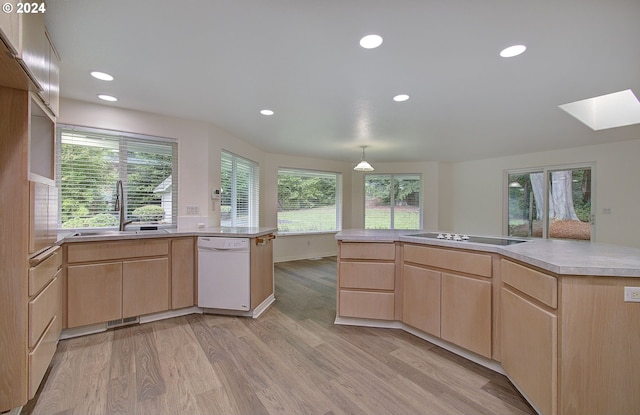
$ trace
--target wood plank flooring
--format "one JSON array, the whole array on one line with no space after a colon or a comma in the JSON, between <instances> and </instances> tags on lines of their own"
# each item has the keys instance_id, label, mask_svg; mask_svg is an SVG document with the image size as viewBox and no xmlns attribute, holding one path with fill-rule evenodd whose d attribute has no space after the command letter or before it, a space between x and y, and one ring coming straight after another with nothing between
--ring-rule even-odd
<instances>
[{"instance_id":1,"label":"wood plank flooring","mask_svg":"<svg viewBox=\"0 0 640 415\"><path fill-rule=\"evenodd\" d=\"M334 257L317 260L304 260L276 264L276 304L258 319L208 315L193 315L112 330L102 333L61 341L46 380L38 394L22 411L26 415L154 414L502 414L535 414L506 378L400 330L335 326L336 261Z\"/></svg>"}]
</instances>

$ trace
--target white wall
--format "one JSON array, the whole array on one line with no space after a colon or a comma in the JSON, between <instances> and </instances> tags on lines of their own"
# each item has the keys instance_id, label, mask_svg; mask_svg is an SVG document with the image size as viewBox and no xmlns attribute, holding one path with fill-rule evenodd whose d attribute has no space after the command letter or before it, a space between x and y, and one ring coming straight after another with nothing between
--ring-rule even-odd
<instances>
[{"instance_id":1,"label":"white wall","mask_svg":"<svg viewBox=\"0 0 640 415\"><path fill-rule=\"evenodd\" d=\"M630 141L572 148L568 149L473 161L452 164L449 174L452 191L451 203L441 219L441 225L447 225L444 229L462 233L500 235L503 231L503 174L504 170L584 163L594 163L594 169L592 179L592 208L595 215L594 240L600 242L640 247L640 221L637 216L640 212L640 139ZM611 215L602 215L605 208L610 209Z\"/></svg>"}]
</instances>

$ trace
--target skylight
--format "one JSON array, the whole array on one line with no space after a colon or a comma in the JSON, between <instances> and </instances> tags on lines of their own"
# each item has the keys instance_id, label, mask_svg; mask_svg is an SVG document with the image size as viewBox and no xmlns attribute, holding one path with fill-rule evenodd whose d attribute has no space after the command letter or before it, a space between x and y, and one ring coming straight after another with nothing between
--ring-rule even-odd
<instances>
[{"instance_id":1,"label":"skylight","mask_svg":"<svg viewBox=\"0 0 640 415\"><path fill-rule=\"evenodd\" d=\"M595 131L640 123L640 103L632 91L629 89L596 97L565 104L558 106L562 109Z\"/></svg>"}]
</instances>

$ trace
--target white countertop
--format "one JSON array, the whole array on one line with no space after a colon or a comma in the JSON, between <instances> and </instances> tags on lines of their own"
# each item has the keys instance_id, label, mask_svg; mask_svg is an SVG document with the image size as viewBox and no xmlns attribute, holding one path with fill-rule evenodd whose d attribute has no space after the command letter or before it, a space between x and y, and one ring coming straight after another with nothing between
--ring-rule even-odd
<instances>
[{"instance_id":1,"label":"white countertop","mask_svg":"<svg viewBox=\"0 0 640 415\"><path fill-rule=\"evenodd\" d=\"M349 229L336 234L336 240L348 242L393 242L398 241L495 253L529 264L559 275L609 276L620 277L640 277L640 249L614 245L584 241L532 239L526 242L513 245L504 246L475 243L463 241L442 240L409 236L427 232L418 230L377 230Z\"/></svg>"},{"instance_id":2,"label":"white countertop","mask_svg":"<svg viewBox=\"0 0 640 415\"><path fill-rule=\"evenodd\" d=\"M257 237L276 232L277 228L259 227L205 227L201 228L193 227L180 227L176 228L165 228L160 230L146 231L142 231L128 230L121 232L113 230L103 230L87 231L85 236L81 230L81 236L74 236L74 232L60 232L58 239L59 243L68 243L98 241L122 240L190 236L236 237L246 237L250 238Z\"/></svg>"}]
</instances>

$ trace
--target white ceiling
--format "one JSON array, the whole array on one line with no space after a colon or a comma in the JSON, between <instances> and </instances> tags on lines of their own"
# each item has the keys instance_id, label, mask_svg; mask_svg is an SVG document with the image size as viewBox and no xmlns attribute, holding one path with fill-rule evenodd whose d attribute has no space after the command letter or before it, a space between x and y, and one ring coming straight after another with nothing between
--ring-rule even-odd
<instances>
[{"instance_id":1,"label":"white ceiling","mask_svg":"<svg viewBox=\"0 0 640 415\"><path fill-rule=\"evenodd\" d=\"M640 1L636 0L450 0L91 0L48 0L47 26L61 58L61 96L96 103L99 92L119 97L114 106L210 122L268 152L356 162L362 153L358 146L368 145L367 158L372 161L468 160L640 138L640 124L594 132L556 106L629 88L640 98ZM384 43L378 49L364 50L358 44L360 37L373 32L384 36ZM509 60L497 55L503 47L522 43L529 47L524 54ZM111 73L116 79L108 84L89 77L91 69ZM392 101L393 95L406 92L412 99L402 103ZM261 108L272 108L276 114L268 118L259 114Z\"/></svg>"}]
</instances>

